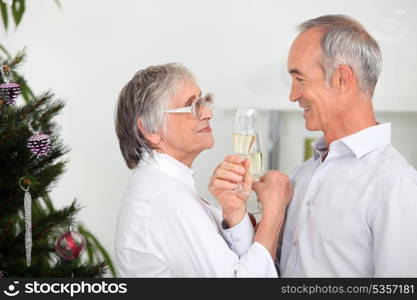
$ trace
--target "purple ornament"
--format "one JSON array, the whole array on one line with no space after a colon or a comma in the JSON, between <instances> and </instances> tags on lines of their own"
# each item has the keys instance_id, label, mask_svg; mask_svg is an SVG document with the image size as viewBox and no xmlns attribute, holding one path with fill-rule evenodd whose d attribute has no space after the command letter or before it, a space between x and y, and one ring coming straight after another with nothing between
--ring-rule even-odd
<instances>
[{"instance_id":1,"label":"purple ornament","mask_svg":"<svg viewBox=\"0 0 417 300\"><path fill-rule=\"evenodd\" d=\"M16 98L21 92L21 88L19 84L12 82L8 83L6 83L0 84L0 98L2 98L8 106L9 105L14 104Z\"/></svg>"},{"instance_id":2,"label":"purple ornament","mask_svg":"<svg viewBox=\"0 0 417 300\"><path fill-rule=\"evenodd\" d=\"M51 143L50 138L48 135L40 133L36 133L36 134L30 137L27 142L27 145L33 154L37 155L38 157L47 155L51 149Z\"/></svg>"}]
</instances>

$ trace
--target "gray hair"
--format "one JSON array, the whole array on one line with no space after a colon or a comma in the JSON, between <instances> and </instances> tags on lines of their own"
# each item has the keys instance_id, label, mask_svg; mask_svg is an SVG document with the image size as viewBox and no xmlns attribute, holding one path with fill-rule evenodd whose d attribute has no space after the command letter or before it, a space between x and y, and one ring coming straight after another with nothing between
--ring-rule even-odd
<instances>
[{"instance_id":1,"label":"gray hair","mask_svg":"<svg viewBox=\"0 0 417 300\"><path fill-rule=\"evenodd\" d=\"M166 118L164 112L177 89L181 81L194 80L192 73L182 65L177 63L163 64L165 65L152 66L138 71L128 83L124 87L120 93L116 109L115 126L121 152L128 168L132 169L136 167L145 151L152 154L152 146L139 129L137 123L140 118L146 133L166 132L165 123Z\"/></svg>"},{"instance_id":2,"label":"gray hair","mask_svg":"<svg viewBox=\"0 0 417 300\"><path fill-rule=\"evenodd\" d=\"M312 28L318 28L324 32L321 38L322 62L322 67L326 76L326 80L330 81L335 70L338 66L343 64L348 65L352 68L358 79L359 85L362 91L372 97L380 73L382 68L382 58L380 49L378 44L369 34L362 25L350 17L343 15L327 15L311 19L299 25L298 29L301 33Z\"/></svg>"}]
</instances>

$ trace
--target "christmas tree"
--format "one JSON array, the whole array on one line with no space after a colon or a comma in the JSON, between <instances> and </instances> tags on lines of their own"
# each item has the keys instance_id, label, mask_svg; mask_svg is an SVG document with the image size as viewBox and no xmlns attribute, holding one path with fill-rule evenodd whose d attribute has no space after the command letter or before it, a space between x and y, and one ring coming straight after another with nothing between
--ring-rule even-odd
<instances>
[{"instance_id":1,"label":"christmas tree","mask_svg":"<svg viewBox=\"0 0 417 300\"><path fill-rule=\"evenodd\" d=\"M81 208L75 199L68 207L56 209L48 194L63 172L68 161L62 158L69 151L60 138L53 118L64 108L64 103L49 92L35 96L18 70L25 57L25 50L12 57L1 45L0 50L0 180L0 277L101 277L108 267L115 277L115 272L108 255L94 236L81 225L74 223L75 216ZM80 255L85 250L86 255Z\"/></svg>"},{"instance_id":2,"label":"christmas tree","mask_svg":"<svg viewBox=\"0 0 417 300\"><path fill-rule=\"evenodd\" d=\"M48 194L53 186L64 172L67 161L62 158L69 150L63 143L58 134L57 126L52 120L63 108L65 104L49 91L36 97L18 70L25 58L25 50L12 57L4 46L0 44L0 277L100 277L109 269L113 276L117 275L108 254L95 237L79 223L75 223L75 216L81 207L75 200L67 207L56 209ZM25 0L0 0L1 17L6 31L10 28L9 20L13 19L17 29L26 10ZM60 8L59 0L55 1ZM85 251L87 255L81 255Z\"/></svg>"}]
</instances>

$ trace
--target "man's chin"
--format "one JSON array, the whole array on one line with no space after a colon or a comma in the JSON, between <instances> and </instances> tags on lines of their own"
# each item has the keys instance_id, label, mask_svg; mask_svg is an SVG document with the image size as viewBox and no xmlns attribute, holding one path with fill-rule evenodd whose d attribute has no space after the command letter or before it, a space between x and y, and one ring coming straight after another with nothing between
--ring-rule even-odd
<instances>
[{"instance_id":1,"label":"man's chin","mask_svg":"<svg viewBox=\"0 0 417 300\"><path fill-rule=\"evenodd\" d=\"M305 120L305 128L309 131L320 131L320 127L319 129L317 125L312 123L313 122L307 122L309 121Z\"/></svg>"}]
</instances>

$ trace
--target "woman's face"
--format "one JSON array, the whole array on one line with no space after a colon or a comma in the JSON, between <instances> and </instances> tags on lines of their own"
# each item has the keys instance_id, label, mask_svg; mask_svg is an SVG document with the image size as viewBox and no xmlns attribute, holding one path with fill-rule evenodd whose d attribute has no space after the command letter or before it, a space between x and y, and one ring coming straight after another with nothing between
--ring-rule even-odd
<instances>
[{"instance_id":1,"label":"woman's face","mask_svg":"<svg viewBox=\"0 0 417 300\"><path fill-rule=\"evenodd\" d=\"M212 117L212 113L208 108L204 108L199 119L194 118L192 113L167 113L166 120L167 129L166 136L163 137L159 148L185 164L191 166L192 162L197 155L202 151L210 148L214 145L214 141L211 128L209 122ZM174 109L189 106L197 99L201 96L201 91L194 81L189 80L179 82L177 90L167 108L168 109Z\"/></svg>"}]
</instances>

